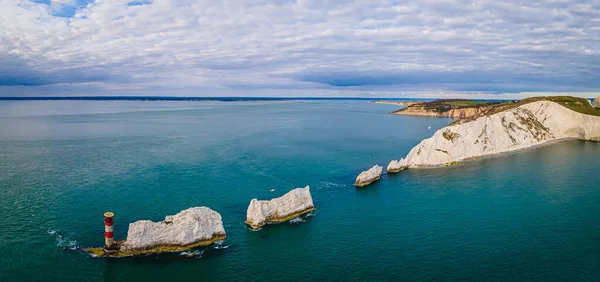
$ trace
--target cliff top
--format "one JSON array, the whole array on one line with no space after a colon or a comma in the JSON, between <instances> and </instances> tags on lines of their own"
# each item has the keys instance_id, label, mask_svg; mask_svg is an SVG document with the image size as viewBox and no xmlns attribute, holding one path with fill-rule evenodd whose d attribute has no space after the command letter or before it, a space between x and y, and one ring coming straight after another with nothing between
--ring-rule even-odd
<instances>
[{"instance_id":1,"label":"cliff top","mask_svg":"<svg viewBox=\"0 0 600 282\"><path fill-rule=\"evenodd\" d=\"M483 101L463 99L440 99L437 100L426 102L417 103L407 106L411 108L415 108L427 111L442 112L448 111L452 109L475 108L486 107L504 104L503 102L487 101Z\"/></svg>"},{"instance_id":2,"label":"cliff top","mask_svg":"<svg viewBox=\"0 0 600 282\"><path fill-rule=\"evenodd\" d=\"M534 102L541 101L550 101L555 102L569 109L580 113L589 115L600 116L600 109L594 108L588 100L584 98L568 96L543 96L541 97L534 97L523 99L519 101L502 103L496 106L493 111L492 111L487 114L493 114L517 107L523 105Z\"/></svg>"},{"instance_id":3,"label":"cliff top","mask_svg":"<svg viewBox=\"0 0 600 282\"><path fill-rule=\"evenodd\" d=\"M406 106L409 108L433 112L445 112L454 109L477 108L481 108L485 107L491 109L485 113L489 115L504 111L510 109L526 104L538 101L550 101L558 103L574 111L585 114L591 115L600 116L600 109L594 108L588 100L583 98L568 96L545 96L541 97L533 97L524 99L517 101L490 101L480 100L458 99L442 99L425 102L417 102Z\"/></svg>"},{"instance_id":4,"label":"cliff top","mask_svg":"<svg viewBox=\"0 0 600 282\"><path fill-rule=\"evenodd\" d=\"M495 114L527 104L539 101L549 101L557 103L569 109L582 114L597 116L600 116L600 109L593 107L587 99L578 97L566 96L541 96L539 97L533 97L527 98L517 101L512 101L494 104L490 110L485 113L487 116ZM448 126L464 123L474 120L476 117L468 119L457 120L449 124Z\"/></svg>"}]
</instances>

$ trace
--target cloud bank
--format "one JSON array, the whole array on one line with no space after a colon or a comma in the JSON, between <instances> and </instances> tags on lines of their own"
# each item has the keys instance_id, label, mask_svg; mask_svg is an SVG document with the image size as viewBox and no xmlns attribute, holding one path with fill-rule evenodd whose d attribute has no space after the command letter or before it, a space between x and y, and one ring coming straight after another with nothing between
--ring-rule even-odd
<instances>
[{"instance_id":1,"label":"cloud bank","mask_svg":"<svg viewBox=\"0 0 600 282\"><path fill-rule=\"evenodd\" d=\"M44 1L0 0L0 96L32 95L126 95L263 96L335 96L372 94L396 95L413 91L446 92L500 93L530 91L597 91L600 87L600 0L500 1L425 0L419 1L357 0L205 0L193 1L149 0L50 0Z\"/></svg>"}]
</instances>

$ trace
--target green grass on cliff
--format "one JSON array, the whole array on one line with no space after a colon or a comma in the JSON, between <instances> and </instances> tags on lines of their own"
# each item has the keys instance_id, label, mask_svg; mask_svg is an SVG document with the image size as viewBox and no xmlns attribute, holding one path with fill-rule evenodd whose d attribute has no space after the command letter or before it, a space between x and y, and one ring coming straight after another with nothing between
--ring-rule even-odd
<instances>
[{"instance_id":1,"label":"green grass on cliff","mask_svg":"<svg viewBox=\"0 0 600 282\"><path fill-rule=\"evenodd\" d=\"M493 104L490 102L479 101L473 100L457 100L453 101L446 101L445 103L457 108L468 107L473 107L487 105Z\"/></svg>"},{"instance_id":2,"label":"green grass on cliff","mask_svg":"<svg viewBox=\"0 0 600 282\"><path fill-rule=\"evenodd\" d=\"M589 115L600 116L600 109L593 107L587 99L583 98L568 96L550 96L546 97L534 97L528 98L515 102L509 102L498 104L488 115L494 114L526 104L535 102L540 101L550 101L555 102L567 108L576 112Z\"/></svg>"},{"instance_id":3,"label":"green grass on cliff","mask_svg":"<svg viewBox=\"0 0 600 282\"><path fill-rule=\"evenodd\" d=\"M583 98L568 96L544 96L540 97L534 97L528 98L518 101L497 103L492 105L493 107L486 115L491 115L511 109L515 108L522 105L539 101L550 101L555 102L569 109L579 113L596 116L600 116L600 109L593 107L587 99ZM449 126L465 123L475 119L476 117L469 119L458 119L448 125Z\"/></svg>"},{"instance_id":4,"label":"green grass on cliff","mask_svg":"<svg viewBox=\"0 0 600 282\"><path fill-rule=\"evenodd\" d=\"M406 108L419 109L431 112L435 112L442 113L453 109L472 108L476 108L493 106L501 103L499 102L483 101L460 99L441 99L433 101L413 104ZM402 109L398 111L402 111L406 109Z\"/></svg>"}]
</instances>

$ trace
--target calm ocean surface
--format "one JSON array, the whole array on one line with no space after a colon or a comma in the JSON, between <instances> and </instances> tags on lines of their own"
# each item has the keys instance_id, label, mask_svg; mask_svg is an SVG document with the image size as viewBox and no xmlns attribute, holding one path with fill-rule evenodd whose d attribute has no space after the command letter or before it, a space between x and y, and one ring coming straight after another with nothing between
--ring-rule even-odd
<instances>
[{"instance_id":1,"label":"calm ocean surface","mask_svg":"<svg viewBox=\"0 0 600 282\"><path fill-rule=\"evenodd\" d=\"M0 281L26 280L47 281L160 280L164 281L297 280L498 280L568 280L585 281L600 280L600 143L573 141L503 156L470 161L448 168L408 170L361 189L351 186L358 172L377 163L385 166L391 159L403 156L415 145L452 120L441 118L397 116L387 114L397 106L370 104L364 101L192 102L95 101L0 101ZM158 220L192 206L207 206L221 213L227 233L226 249L206 248L201 257L189 258L178 254L120 259L91 258L76 248L103 245L103 211L115 211L115 238L126 237L128 223L142 219ZM254 233L244 226L247 205L252 198L267 199L310 184L317 215L300 225L279 224Z\"/></svg>"}]
</instances>

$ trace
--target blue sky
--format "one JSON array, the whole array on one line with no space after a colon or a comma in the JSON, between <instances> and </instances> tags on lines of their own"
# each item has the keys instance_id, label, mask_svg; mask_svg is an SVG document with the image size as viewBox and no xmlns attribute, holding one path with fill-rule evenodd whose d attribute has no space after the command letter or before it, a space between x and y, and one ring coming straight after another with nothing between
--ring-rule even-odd
<instances>
[{"instance_id":1,"label":"blue sky","mask_svg":"<svg viewBox=\"0 0 600 282\"><path fill-rule=\"evenodd\" d=\"M600 90L600 1L566 0L531 1L473 1L451 0L398 1L380 0L231 0L227 1L113 0L35 0L0 0L0 96L51 95L167 95L184 96L379 96L383 97L458 96L515 96L532 94L506 94L526 92L586 92L581 96L595 96Z\"/></svg>"}]
</instances>

